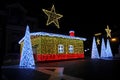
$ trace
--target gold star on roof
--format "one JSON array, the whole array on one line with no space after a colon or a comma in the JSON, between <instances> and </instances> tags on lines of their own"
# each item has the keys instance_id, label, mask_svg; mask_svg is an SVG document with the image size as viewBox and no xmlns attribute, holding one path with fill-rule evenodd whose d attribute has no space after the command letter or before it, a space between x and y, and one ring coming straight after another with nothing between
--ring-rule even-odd
<instances>
[{"instance_id":1,"label":"gold star on roof","mask_svg":"<svg viewBox=\"0 0 120 80\"><path fill-rule=\"evenodd\" d=\"M62 18L64 16L60 14L57 14L55 11L55 9L54 4L51 9L51 11L50 11L43 9L42 9L44 13L48 16L48 19L46 25L48 25L52 23L53 23L58 27L56 28L60 28L59 25L58 19Z\"/></svg>"},{"instance_id":2,"label":"gold star on roof","mask_svg":"<svg viewBox=\"0 0 120 80\"><path fill-rule=\"evenodd\" d=\"M108 24L107 27L105 30L107 34L108 35L106 36L111 38L111 28L110 30Z\"/></svg>"}]
</instances>

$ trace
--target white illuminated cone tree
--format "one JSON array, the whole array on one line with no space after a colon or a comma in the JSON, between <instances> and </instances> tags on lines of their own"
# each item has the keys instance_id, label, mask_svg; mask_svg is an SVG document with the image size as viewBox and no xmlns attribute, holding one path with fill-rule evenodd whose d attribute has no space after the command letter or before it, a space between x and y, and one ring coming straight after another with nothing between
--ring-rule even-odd
<instances>
[{"instance_id":1,"label":"white illuminated cone tree","mask_svg":"<svg viewBox=\"0 0 120 80\"><path fill-rule=\"evenodd\" d=\"M94 59L99 58L98 48L97 47L95 37L93 37L92 50L91 54L91 58Z\"/></svg>"},{"instance_id":2,"label":"white illuminated cone tree","mask_svg":"<svg viewBox=\"0 0 120 80\"><path fill-rule=\"evenodd\" d=\"M107 43L106 50L107 57L113 57L112 52L110 45L109 39L107 39Z\"/></svg>"},{"instance_id":3,"label":"white illuminated cone tree","mask_svg":"<svg viewBox=\"0 0 120 80\"><path fill-rule=\"evenodd\" d=\"M100 57L103 58L107 57L105 44L104 38L102 38L101 51Z\"/></svg>"},{"instance_id":4,"label":"white illuminated cone tree","mask_svg":"<svg viewBox=\"0 0 120 80\"><path fill-rule=\"evenodd\" d=\"M29 27L27 24L27 26L24 38L23 46L21 55L20 59L20 63L19 66L21 67L30 68L34 66L35 64L33 54L31 42L30 35Z\"/></svg>"}]
</instances>

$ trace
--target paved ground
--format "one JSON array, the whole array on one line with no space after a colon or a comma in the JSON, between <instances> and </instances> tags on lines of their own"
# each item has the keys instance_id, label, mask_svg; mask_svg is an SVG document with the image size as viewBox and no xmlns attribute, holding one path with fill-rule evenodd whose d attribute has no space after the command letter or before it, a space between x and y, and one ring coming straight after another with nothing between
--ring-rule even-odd
<instances>
[{"instance_id":1,"label":"paved ground","mask_svg":"<svg viewBox=\"0 0 120 80\"><path fill-rule=\"evenodd\" d=\"M48 62L42 62L36 63L36 65L35 69L26 69L20 68L18 67L18 63L11 63L12 65L8 64L10 65L5 64L2 67L2 74L3 80L120 80L120 75L119 77L120 69L120 60L119 58L109 59L110 58L102 59L90 59L88 58L86 59L70 60L66 61L62 61Z\"/></svg>"}]
</instances>

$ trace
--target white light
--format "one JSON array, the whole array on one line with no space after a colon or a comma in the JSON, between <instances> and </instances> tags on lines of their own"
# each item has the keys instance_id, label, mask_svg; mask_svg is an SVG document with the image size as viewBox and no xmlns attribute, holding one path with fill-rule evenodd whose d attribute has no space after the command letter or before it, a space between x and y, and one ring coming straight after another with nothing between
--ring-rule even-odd
<instances>
[{"instance_id":1,"label":"white light","mask_svg":"<svg viewBox=\"0 0 120 80\"><path fill-rule=\"evenodd\" d=\"M88 50L83 50L86 52Z\"/></svg>"},{"instance_id":2,"label":"white light","mask_svg":"<svg viewBox=\"0 0 120 80\"><path fill-rule=\"evenodd\" d=\"M35 33L30 33L30 36L38 36L36 35L44 36L57 37L65 38L72 39L76 39L86 41L87 39L86 38L78 37L72 37L67 35L57 34L44 32L33 32ZM24 36L19 42L19 44L24 40Z\"/></svg>"},{"instance_id":3,"label":"white light","mask_svg":"<svg viewBox=\"0 0 120 80\"><path fill-rule=\"evenodd\" d=\"M91 50L89 48L86 50Z\"/></svg>"},{"instance_id":4,"label":"white light","mask_svg":"<svg viewBox=\"0 0 120 80\"><path fill-rule=\"evenodd\" d=\"M95 38L94 36L93 38L92 49L91 58L94 59L99 58L99 55L96 43Z\"/></svg>"},{"instance_id":5,"label":"white light","mask_svg":"<svg viewBox=\"0 0 120 80\"><path fill-rule=\"evenodd\" d=\"M33 54L31 42L29 28L29 26L27 26L25 35L24 40L24 42L21 55L20 60L20 64L18 65L22 68L33 68L35 64Z\"/></svg>"}]
</instances>

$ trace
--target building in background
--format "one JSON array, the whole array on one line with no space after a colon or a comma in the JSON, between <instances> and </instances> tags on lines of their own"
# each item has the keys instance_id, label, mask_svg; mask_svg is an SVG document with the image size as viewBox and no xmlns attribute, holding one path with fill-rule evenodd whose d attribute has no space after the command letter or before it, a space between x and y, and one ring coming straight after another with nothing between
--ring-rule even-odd
<instances>
[{"instance_id":1,"label":"building in background","mask_svg":"<svg viewBox=\"0 0 120 80\"><path fill-rule=\"evenodd\" d=\"M5 8L4 9L0 9L0 50L2 50L2 53L5 59L14 59L19 58L19 53L20 53L18 41L21 39L24 34L26 26L26 24L29 24L34 27L31 29L33 30L37 29L37 19L36 17L32 17L28 15L27 16L27 11L23 6L18 3L13 3L15 4L11 4L3 6L1 6Z\"/></svg>"}]
</instances>

